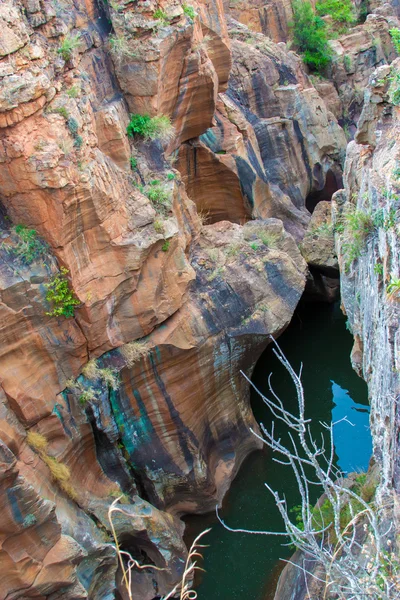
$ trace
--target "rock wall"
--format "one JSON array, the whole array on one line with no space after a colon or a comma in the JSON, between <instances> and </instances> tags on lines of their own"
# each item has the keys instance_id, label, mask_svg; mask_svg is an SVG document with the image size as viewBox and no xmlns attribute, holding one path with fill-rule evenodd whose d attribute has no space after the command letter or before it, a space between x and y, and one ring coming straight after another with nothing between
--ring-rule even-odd
<instances>
[{"instance_id":1,"label":"rock wall","mask_svg":"<svg viewBox=\"0 0 400 600\"><path fill-rule=\"evenodd\" d=\"M245 27L233 22L231 27L233 64L227 92L219 95L214 125L200 137L181 146L177 165L189 194L205 217L211 223L224 218L240 224L251 218L278 217L284 222L285 228L299 240L303 237L314 202L307 206L307 199L316 194L322 199L329 200L332 193L341 187L341 167L346 140L342 130L310 81L298 57L292 52L287 52L261 34L255 35Z\"/></svg>"},{"instance_id":2,"label":"rock wall","mask_svg":"<svg viewBox=\"0 0 400 600\"><path fill-rule=\"evenodd\" d=\"M398 58L390 67L384 66L377 70L371 78L356 138L348 147L345 174L345 190L337 195L334 206L336 220L351 206L360 213L368 215L372 222L357 260L350 262L349 252L343 235L338 237L337 245L340 256L342 275L342 300L355 340L352 357L354 367L367 382L371 405L371 428L374 446L374 455L382 468L381 492L399 489L399 470L397 444L399 421L397 404L400 392L398 347L399 297L395 283L399 278L399 200L398 165L400 150L398 142L399 122L399 108L393 103L400 63Z\"/></svg>"},{"instance_id":3,"label":"rock wall","mask_svg":"<svg viewBox=\"0 0 400 600\"><path fill-rule=\"evenodd\" d=\"M342 132L317 95L294 54L287 57L273 43L265 53L234 41L232 87L227 86L232 64L231 43L221 2L193 4L194 13L177 3L136 3L71 0L8 0L0 5L0 401L0 504L3 510L0 522L0 598L16 599L32 597L49 600L110 599L124 595L107 513L112 501L119 497L123 512L113 518L121 546L140 562L162 568L134 571L133 597L144 600L167 593L181 577L187 552L183 540L182 513L208 511L220 502L246 454L259 447L248 426L257 427L249 406L248 390L239 370L250 374L270 335L278 336L288 324L306 283L306 265L289 230L300 238L309 217L303 201L310 190L323 188L327 169L338 161L343 142ZM130 112L170 117L174 130L162 141L126 136ZM265 156L272 149L278 160L287 158L293 147L295 154L292 172L302 166L293 186ZM272 113L259 104L251 64L258 64L265 96L275 99ZM229 130L230 148L222 158L204 142ZM193 182L182 166L199 147L201 177ZM204 224L197 213L200 193L210 197ZM278 129L290 130L280 148L272 142ZM245 96L238 93L238 77L247 78ZM294 82L278 89L285 71ZM315 139L305 131L312 121L316 127ZM320 172L309 175L319 161ZM183 175L172 167L175 159Z\"/></svg>"},{"instance_id":4,"label":"rock wall","mask_svg":"<svg viewBox=\"0 0 400 600\"><path fill-rule=\"evenodd\" d=\"M371 411L370 422L373 444L373 458L369 472L378 474L379 484L376 496L389 513L385 517L392 527L382 527L396 537L399 530L398 506L399 498L399 458L398 445L400 421L399 410L400 388L399 350L400 288L399 236L400 230L400 148L399 144L400 112L398 101L400 74L400 58L389 65L380 66L371 76L365 95L365 102L354 141L348 144L344 175L344 188L333 195L332 210L336 247L341 277L341 290L342 308L346 315L354 340L351 358L354 369L367 382ZM305 600L310 597L323 599L325 586L311 576L306 577L296 566L287 565L280 578L274 600ZM298 551L292 559L309 569L317 577L320 566L305 559ZM307 253L313 250L303 246L303 254L308 261ZM399 553L396 545L392 552Z\"/></svg>"}]
</instances>

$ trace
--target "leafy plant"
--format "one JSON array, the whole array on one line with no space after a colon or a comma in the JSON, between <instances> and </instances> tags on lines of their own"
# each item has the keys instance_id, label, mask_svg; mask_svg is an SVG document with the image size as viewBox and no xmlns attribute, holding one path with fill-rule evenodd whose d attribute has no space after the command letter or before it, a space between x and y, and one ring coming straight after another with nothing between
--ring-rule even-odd
<instances>
[{"instance_id":1,"label":"leafy plant","mask_svg":"<svg viewBox=\"0 0 400 600\"><path fill-rule=\"evenodd\" d=\"M100 368L95 359L91 359L85 366L82 370L82 374L89 380L101 380L108 386L115 390L118 389L120 384L117 371L114 369L107 367Z\"/></svg>"},{"instance_id":2,"label":"leafy plant","mask_svg":"<svg viewBox=\"0 0 400 600\"><path fill-rule=\"evenodd\" d=\"M93 388L89 387L88 389L84 390L83 390L78 399L78 400L81 405L85 405L89 402L94 400L98 398Z\"/></svg>"},{"instance_id":3,"label":"leafy plant","mask_svg":"<svg viewBox=\"0 0 400 600\"><path fill-rule=\"evenodd\" d=\"M76 136L79 129L79 125L75 118L71 117L69 117L67 121L67 126L70 132L73 136Z\"/></svg>"},{"instance_id":4,"label":"leafy plant","mask_svg":"<svg viewBox=\"0 0 400 600\"><path fill-rule=\"evenodd\" d=\"M111 35L109 38L109 42L112 52L118 57L126 57L133 58L137 57L137 52L131 49L128 42L125 38L121 36Z\"/></svg>"},{"instance_id":5,"label":"leafy plant","mask_svg":"<svg viewBox=\"0 0 400 600\"><path fill-rule=\"evenodd\" d=\"M395 180L400 180L400 166L398 166L393 169L392 176Z\"/></svg>"},{"instance_id":6,"label":"leafy plant","mask_svg":"<svg viewBox=\"0 0 400 600\"><path fill-rule=\"evenodd\" d=\"M145 193L148 198L156 209L169 208L171 203L171 194L164 184L158 183L149 188Z\"/></svg>"},{"instance_id":7,"label":"leafy plant","mask_svg":"<svg viewBox=\"0 0 400 600\"><path fill-rule=\"evenodd\" d=\"M68 97L72 98L76 98L78 97L80 93L80 89L77 85L73 85L72 87L68 89L66 93L67 93Z\"/></svg>"},{"instance_id":8,"label":"leafy plant","mask_svg":"<svg viewBox=\"0 0 400 600\"><path fill-rule=\"evenodd\" d=\"M329 15L337 23L354 23L356 19L355 16L351 0L320 0L316 5L316 10L319 16L324 16Z\"/></svg>"},{"instance_id":9,"label":"leafy plant","mask_svg":"<svg viewBox=\"0 0 400 600\"><path fill-rule=\"evenodd\" d=\"M259 250L260 244L259 242L252 242L248 245L255 251Z\"/></svg>"},{"instance_id":10,"label":"leafy plant","mask_svg":"<svg viewBox=\"0 0 400 600\"><path fill-rule=\"evenodd\" d=\"M183 11L186 16L193 21L197 15L197 14L194 8L191 6L187 4L182 4Z\"/></svg>"},{"instance_id":11,"label":"leafy plant","mask_svg":"<svg viewBox=\"0 0 400 600\"><path fill-rule=\"evenodd\" d=\"M157 8L155 12L153 14L153 18L160 21L164 24L167 24L169 21L168 17L165 11L164 12L161 8Z\"/></svg>"},{"instance_id":12,"label":"leafy plant","mask_svg":"<svg viewBox=\"0 0 400 600\"><path fill-rule=\"evenodd\" d=\"M168 173L167 176L167 180L171 181L174 180L175 180L175 174L173 173Z\"/></svg>"},{"instance_id":13,"label":"leafy plant","mask_svg":"<svg viewBox=\"0 0 400 600\"><path fill-rule=\"evenodd\" d=\"M168 116L162 115L151 117L147 114L143 115L137 114L131 114L129 123L127 129L128 136L132 137L136 134L145 137L143 138L153 140L159 138L160 140L165 142L171 139L174 133L174 129Z\"/></svg>"},{"instance_id":14,"label":"leafy plant","mask_svg":"<svg viewBox=\"0 0 400 600\"><path fill-rule=\"evenodd\" d=\"M157 233L161 234L164 233L165 229L163 222L159 219L157 219L153 222L153 226L156 232Z\"/></svg>"},{"instance_id":15,"label":"leafy plant","mask_svg":"<svg viewBox=\"0 0 400 600\"><path fill-rule=\"evenodd\" d=\"M343 243L342 247L345 260L345 270L347 271L352 263L359 258L365 246L366 240L373 231L376 226L372 213L356 209L351 205L343 216ZM337 226L335 231L338 231Z\"/></svg>"},{"instance_id":16,"label":"leafy plant","mask_svg":"<svg viewBox=\"0 0 400 600\"><path fill-rule=\"evenodd\" d=\"M400 29L398 28L391 28L389 31L390 34L392 39L393 45L394 46L397 53L400 54Z\"/></svg>"},{"instance_id":17,"label":"leafy plant","mask_svg":"<svg viewBox=\"0 0 400 600\"><path fill-rule=\"evenodd\" d=\"M75 307L79 305L80 301L75 297L73 292L70 288L67 276L69 272L65 267L61 267L60 272L52 277L51 281L45 285L47 288L46 300L51 303L53 309L46 313L46 315L51 316L63 316L67 318L70 318L74 316Z\"/></svg>"},{"instance_id":18,"label":"leafy plant","mask_svg":"<svg viewBox=\"0 0 400 600\"><path fill-rule=\"evenodd\" d=\"M325 23L320 16L316 15L311 4L308 0L294 0L293 5L293 22L291 26L293 34L293 41L294 45L303 56L304 62L312 69L319 71L323 70L331 61L331 51L328 42Z\"/></svg>"},{"instance_id":19,"label":"leafy plant","mask_svg":"<svg viewBox=\"0 0 400 600\"><path fill-rule=\"evenodd\" d=\"M168 252L170 245L170 241L166 240L163 244L161 248L162 251L164 252Z\"/></svg>"},{"instance_id":20,"label":"leafy plant","mask_svg":"<svg viewBox=\"0 0 400 600\"><path fill-rule=\"evenodd\" d=\"M34 261L42 257L48 251L48 246L44 241L40 239L36 231L19 224L12 228L18 240L15 246L3 245L2 247L8 252L12 254L22 262L27 265L29 265Z\"/></svg>"},{"instance_id":21,"label":"leafy plant","mask_svg":"<svg viewBox=\"0 0 400 600\"><path fill-rule=\"evenodd\" d=\"M74 139L74 147L78 150L82 147L83 141L83 140L82 136L78 135L76 135Z\"/></svg>"},{"instance_id":22,"label":"leafy plant","mask_svg":"<svg viewBox=\"0 0 400 600\"><path fill-rule=\"evenodd\" d=\"M374 273L377 275L383 275L383 264L381 263L375 263L374 268Z\"/></svg>"},{"instance_id":23,"label":"leafy plant","mask_svg":"<svg viewBox=\"0 0 400 600\"><path fill-rule=\"evenodd\" d=\"M73 50L78 47L80 39L80 34L73 35L67 34L57 52L61 55L64 61L69 61L72 56Z\"/></svg>"},{"instance_id":24,"label":"leafy plant","mask_svg":"<svg viewBox=\"0 0 400 600\"><path fill-rule=\"evenodd\" d=\"M52 109L51 112L54 113L61 115L64 119L68 120L69 116L69 114L65 106L60 106Z\"/></svg>"},{"instance_id":25,"label":"leafy plant","mask_svg":"<svg viewBox=\"0 0 400 600\"><path fill-rule=\"evenodd\" d=\"M130 159L130 165L132 170L135 170L137 167L137 159L133 156L131 156Z\"/></svg>"},{"instance_id":26,"label":"leafy plant","mask_svg":"<svg viewBox=\"0 0 400 600\"><path fill-rule=\"evenodd\" d=\"M344 66L346 71L348 72L351 70L352 66L352 62L351 58L347 53L345 56L344 54L343 60Z\"/></svg>"},{"instance_id":27,"label":"leafy plant","mask_svg":"<svg viewBox=\"0 0 400 600\"><path fill-rule=\"evenodd\" d=\"M266 231L261 231L261 230L257 232L258 237L264 245L270 248L275 247L277 242L277 236L274 234L270 233Z\"/></svg>"},{"instance_id":28,"label":"leafy plant","mask_svg":"<svg viewBox=\"0 0 400 600\"><path fill-rule=\"evenodd\" d=\"M388 92L389 96L390 102L395 105L400 105L400 71L394 71L389 78L390 84Z\"/></svg>"},{"instance_id":29,"label":"leafy plant","mask_svg":"<svg viewBox=\"0 0 400 600\"><path fill-rule=\"evenodd\" d=\"M400 279L398 278L392 278L390 282L387 286L386 290L388 297L389 300L400 299Z\"/></svg>"}]
</instances>

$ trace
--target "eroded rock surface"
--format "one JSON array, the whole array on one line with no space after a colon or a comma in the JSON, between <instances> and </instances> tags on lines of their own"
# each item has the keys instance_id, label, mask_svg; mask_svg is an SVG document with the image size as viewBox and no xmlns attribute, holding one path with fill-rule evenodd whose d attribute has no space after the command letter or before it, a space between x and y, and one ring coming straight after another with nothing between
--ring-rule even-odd
<instances>
[{"instance_id":1,"label":"eroded rock surface","mask_svg":"<svg viewBox=\"0 0 400 600\"><path fill-rule=\"evenodd\" d=\"M157 3L46 1L21 2L8 0L0 6L0 313L1 319L0 382L1 498L0 541L0 597L15 600L32 597L42 600L112 599L125 596L107 513L115 497L124 512L114 515L120 546L140 562L163 569L134 570L134 599L147 600L166 593L181 579L187 552L182 539L182 513L208 511L221 501L245 456L260 445L248 428L258 428L249 406L248 387L239 370L250 374L270 335L278 336L288 324L305 286L306 265L289 230L300 237L309 218L303 202L308 190L324 186L324 174L340 153L343 135L303 73L298 59L272 45L266 54L235 41L232 91L242 76L247 80L243 98L227 88L232 61L227 25L221 3L199 2L190 11L170 1L157 14ZM323 113L313 142L310 136L295 184L275 182L273 161L265 167L256 126L273 138L283 119L292 133L298 127L304 139L318 105ZM170 117L173 127L162 141L126 136L130 112ZM198 143L201 153L201 191L170 165L176 155L180 163ZM262 92L275 97L273 113L256 106L256 82L249 72L256 63L265 79ZM216 139L226 130L230 146L222 160L202 139ZM196 211L200 192L212 198L204 227ZM272 144L277 159L285 160L299 138L291 136L281 151ZM310 162L322 161L322 171L300 181ZM293 86L278 87L285 68L296 78ZM250 112L258 120L250 126Z\"/></svg>"},{"instance_id":2,"label":"eroded rock surface","mask_svg":"<svg viewBox=\"0 0 400 600\"><path fill-rule=\"evenodd\" d=\"M240 224L252 217L278 217L298 240L302 238L309 219L309 212L318 200L329 200L332 193L341 187L341 162L346 144L344 133L310 81L295 53L289 53L263 36L253 34L243 26L234 30L234 40L232 44L233 64L227 92L220 94L214 126L197 139L181 145L177 167L181 173L189 194L209 223L225 218Z\"/></svg>"}]
</instances>

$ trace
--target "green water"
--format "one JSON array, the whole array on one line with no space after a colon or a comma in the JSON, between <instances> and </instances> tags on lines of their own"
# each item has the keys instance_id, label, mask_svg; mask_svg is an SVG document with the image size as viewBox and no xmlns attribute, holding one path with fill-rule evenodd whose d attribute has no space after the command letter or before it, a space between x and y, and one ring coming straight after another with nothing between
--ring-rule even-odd
<instances>
[{"instance_id":1,"label":"green water","mask_svg":"<svg viewBox=\"0 0 400 600\"><path fill-rule=\"evenodd\" d=\"M368 421L367 387L352 369L349 358L353 338L345 328L345 320L338 306L310 305L297 312L291 325L278 341L296 371L303 361L303 383L305 391L307 417L313 418L315 435L321 428L318 421L331 422L347 416L354 426L342 422L335 430L335 442L336 462L343 471L367 469L372 449ZM278 559L290 557L291 552L282 543L282 538L241 534L228 532L217 522L214 514L187 517L187 541L190 542L197 533L210 526L212 530L203 541L209 545L204 554L205 573L197 580L198 600L269 600L273 598L277 579L284 564ZM265 449L249 456L242 466L225 499L221 515L229 526L249 529L282 531L282 523L274 502L264 485L265 481L274 488L284 492L289 504L296 505L299 501L295 483L289 468L274 463L269 449ZM259 389L267 394L267 376L272 372L272 381L274 388L289 409L295 409L295 396L291 381L269 346L258 362L253 379ZM252 394L253 411L258 421L268 426L271 422L268 410L256 394ZM284 438L285 432L282 427L279 432Z\"/></svg>"}]
</instances>

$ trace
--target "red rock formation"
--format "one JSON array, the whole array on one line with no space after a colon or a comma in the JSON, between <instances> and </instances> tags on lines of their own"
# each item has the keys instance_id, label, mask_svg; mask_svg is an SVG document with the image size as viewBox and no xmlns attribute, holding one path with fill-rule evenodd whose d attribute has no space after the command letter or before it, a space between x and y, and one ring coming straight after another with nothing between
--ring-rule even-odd
<instances>
[{"instance_id":1,"label":"red rock formation","mask_svg":"<svg viewBox=\"0 0 400 600\"><path fill-rule=\"evenodd\" d=\"M293 54L288 54L261 35L253 36L248 44L235 39L232 44L233 65L227 93L220 94L214 124L197 140L191 141L181 146L177 166L192 199L211 223L225 217L238 224L251 217L280 217L287 228L297 239L302 239L309 217L305 199L311 194L319 191L326 200L340 185L340 163L345 145L345 138L333 115L328 110L302 68L299 59ZM338 179L330 193L323 194L328 175ZM250 32L243 27L235 35L243 39Z\"/></svg>"},{"instance_id":2,"label":"red rock formation","mask_svg":"<svg viewBox=\"0 0 400 600\"><path fill-rule=\"evenodd\" d=\"M230 44L221 3L202 2L195 5L195 19L173 2L106 3L101 10L95 1L25 2L8 0L0 6L0 189L1 211L0 284L1 348L0 355L2 468L0 474L0 496L4 519L0 519L1 597L46 599L111 598L115 595L117 563L106 514L112 499L123 492L129 517L120 516L117 528L123 547L169 571L135 574L137 598L149 598L166 592L180 579L185 551L179 514L210 509L222 498L246 454L258 446L248 427L255 426L241 369L250 373L270 334L277 335L287 326L305 285L305 263L286 229L301 237L308 218L304 205L306 194L324 186L326 172L336 160L342 134L310 84L296 56L260 38L261 50L234 42L235 64L228 89L231 65ZM126 137L130 111L170 116L176 131L165 154L176 152L183 179L168 165L161 142ZM71 317L53 316L47 288L62 267L68 271L64 283L79 303ZM33 229L40 247L27 259L17 224ZM134 340L144 340L152 352L133 363ZM202 229L191 196L214 223ZM196 166L192 160L195 150L201 156ZM252 216L264 219L241 225ZM191 161L187 172L181 164Z\"/></svg>"}]
</instances>

